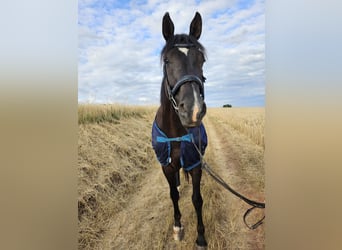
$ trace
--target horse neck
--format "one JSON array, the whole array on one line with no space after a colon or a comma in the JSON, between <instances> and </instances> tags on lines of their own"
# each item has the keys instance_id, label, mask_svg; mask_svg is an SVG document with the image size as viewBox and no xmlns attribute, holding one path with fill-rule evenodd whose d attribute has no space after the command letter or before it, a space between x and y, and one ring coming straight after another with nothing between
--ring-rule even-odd
<instances>
[{"instance_id":1,"label":"horse neck","mask_svg":"<svg viewBox=\"0 0 342 250\"><path fill-rule=\"evenodd\" d=\"M156 121L159 127L169 138L182 136L182 135L186 134L186 131L182 125L179 118L166 94L165 87L165 80L164 80L162 85L161 94L161 104L157 112L156 119Z\"/></svg>"}]
</instances>

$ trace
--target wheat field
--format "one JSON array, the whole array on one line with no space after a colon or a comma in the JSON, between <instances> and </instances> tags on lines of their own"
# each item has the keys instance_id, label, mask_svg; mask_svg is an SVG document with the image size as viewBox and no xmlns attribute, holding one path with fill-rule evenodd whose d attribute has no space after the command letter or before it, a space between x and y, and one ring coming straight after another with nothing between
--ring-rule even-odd
<instances>
[{"instance_id":1,"label":"wheat field","mask_svg":"<svg viewBox=\"0 0 342 250\"><path fill-rule=\"evenodd\" d=\"M157 107L140 107L116 105L79 105L78 113L79 121L78 160L78 218L79 228L78 249L193 249L196 236L196 216L191 200L192 187L181 177L180 206L182 214L182 222L185 227L185 236L182 242L173 242L172 235L173 209L166 180L162 173L151 146L151 127ZM240 192L256 200L264 201L264 166L263 162L264 144L264 108L209 108L204 121L207 130L209 142L206 152L205 159L211 167ZM207 174L203 173L201 185L203 200L203 215L209 249L264 249L264 225L253 231L246 228L242 221L242 215L249 206L240 201L215 183ZM252 222L262 216L264 211L259 211L248 219Z\"/></svg>"}]
</instances>

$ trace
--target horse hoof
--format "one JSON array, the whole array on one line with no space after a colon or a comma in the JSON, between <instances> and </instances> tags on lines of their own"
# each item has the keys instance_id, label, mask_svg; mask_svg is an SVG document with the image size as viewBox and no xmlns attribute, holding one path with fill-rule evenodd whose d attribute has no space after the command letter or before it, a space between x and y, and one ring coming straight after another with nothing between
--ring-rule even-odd
<instances>
[{"instance_id":1,"label":"horse hoof","mask_svg":"<svg viewBox=\"0 0 342 250\"><path fill-rule=\"evenodd\" d=\"M183 239L184 235L184 230L183 226L181 227L173 226L173 236L174 240L179 241L181 241Z\"/></svg>"},{"instance_id":2,"label":"horse hoof","mask_svg":"<svg viewBox=\"0 0 342 250\"><path fill-rule=\"evenodd\" d=\"M207 243L205 239L204 240L204 236L203 239L197 239L195 243L196 243L196 245L195 249L198 250L206 250L207 248Z\"/></svg>"},{"instance_id":3,"label":"horse hoof","mask_svg":"<svg viewBox=\"0 0 342 250\"><path fill-rule=\"evenodd\" d=\"M200 246L196 244L196 248L194 249L199 250L206 250L207 248L207 246Z\"/></svg>"}]
</instances>

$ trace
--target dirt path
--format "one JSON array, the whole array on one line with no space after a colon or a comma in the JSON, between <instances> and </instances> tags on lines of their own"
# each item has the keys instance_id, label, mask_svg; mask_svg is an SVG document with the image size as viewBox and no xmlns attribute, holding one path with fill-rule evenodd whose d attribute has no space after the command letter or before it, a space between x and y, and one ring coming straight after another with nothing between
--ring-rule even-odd
<instances>
[{"instance_id":1,"label":"dirt path","mask_svg":"<svg viewBox=\"0 0 342 250\"><path fill-rule=\"evenodd\" d=\"M98 244L98 249L193 249L196 236L196 218L194 209L191 202L191 185L186 183L181 176L181 190L180 207L182 215L182 222L185 228L185 236L182 242L173 242L172 235L173 211L168 185L157 161L146 173L141 182L137 183L135 192L127 197L128 205L121 211L113 215L107 231ZM208 249L264 249L264 230L263 226L255 231L248 230L243 223L242 218L243 213L249 207L234 196L219 186L204 172L201 185L202 187L202 195L204 200L203 215L206 228L206 237L209 244ZM221 125L217 116L208 114L204 121L208 133L209 143L206 154L206 160L219 175L231 185L248 196L258 199L257 194L253 187L246 184L246 180L241 177L239 158L235 149L232 145L234 135L229 127Z\"/></svg>"},{"instance_id":2,"label":"dirt path","mask_svg":"<svg viewBox=\"0 0 342 250\"><path fill-rule=\"evenodd\" d=\"M210 139L210 157L207 162L210 164L211 168L219 174L221 178L225 180L228 184L239 192L250 198L260 200L260 194L250 183L246 183L246 178L240 174L241 164L239 160L239 154L234 145L234 140L242 140L242 138L233 138L238 136L236 134L227 124L220 123L220 118L208 113L207 117L205 121L208 135ZM219 184L214 183L212 187L219 188L221 193L219 200L221 204L221 208L225 207L227 217L224 219L225 223L220 223L225 233L222 235L224 239L223 241L227 241L227 249L264 249L264 228L261 227L254 231L252 231L246 228L242 220L243 213L250 207L222 187L218 187ZM258 216L262 216L263 211L257 211L256 217L252 216L250 221L254 221Z\"/></svg>"},{"instance_id":3,"label":"dirt path","mask_svg":"<svg viewBox=\"0 0 342 250\"><path fill-rule=\"evenodd\" d=\"M130 249L137 249L151 244L151 240L149 236L154 235L157 231L166 230L165 225L167 222L167 216L164 211L165 203L168 197L167 193L163 191L167 188L166 183L163 179L162 171L158 171L157 166L153 166L153 169L148 174L141 184L137 188L136 192L129 199L129 205L123 210L113 216L109 230L103 239L103 245L98 248L103 249L125 249L129 246Z\"/></svg>"},{"instance_id":4,"label":"dirt path","mask_svg":"<svg viewBox=\"0 0 342 250\"><path fill-rule=\"evenodd\" d=\"M182 220L187 232L192 230L193 237L188 237L180 242L176 242L172 239L173 209L171 201L169 197L169 187L159 165L156 163L143 181L139 184L135 194L129 198L129 205L123 210L113 216L108 232L104 236L102 241L99 245L98 249L189 249L195 240L195 218L188 218L192 215L191 190L191 186L184 183L183 177L181 180L182 184L180 190L180 206L182 210Z\"/></svg>"}]
</instances>

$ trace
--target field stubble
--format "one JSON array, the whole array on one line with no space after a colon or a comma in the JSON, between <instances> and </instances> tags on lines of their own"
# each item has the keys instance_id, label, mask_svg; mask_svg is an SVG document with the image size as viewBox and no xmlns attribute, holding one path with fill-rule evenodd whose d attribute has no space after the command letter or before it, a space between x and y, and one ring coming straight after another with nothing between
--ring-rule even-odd
<instances>
[{"instance_id":1,"label":"field stubble","mask_svg":"<svg viewBox=\"0 0 342 250\"><path fill-rule=\"evenodd\" d=\"M115 105L84 105L79 107L79 121L78 166L79 180L78 185L79 249L193 249L196 233L196 216L191 201L191 186L182 178L180 206L182 214L182 221L185 227L185 239L180 242L173 242L172 234L173 211L167 184L150 144L151 127L156 107L127 107ZM262 200L264 190L263 139L264 109L228 109L218 108L209 110L204 122L206 126L209 139L209 143L205 158L212 168L216 171L230 184L239 191L256 200ZM203 213L207 239L209 244L208 249L264 249L264 225L251 232L242 223L242 214L249 207L220 187L205 172L202 179ZM257 219L253 214L249 220L253 221Z\"/></svg>"}]
</instances>

